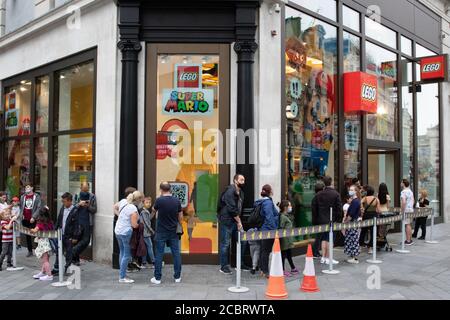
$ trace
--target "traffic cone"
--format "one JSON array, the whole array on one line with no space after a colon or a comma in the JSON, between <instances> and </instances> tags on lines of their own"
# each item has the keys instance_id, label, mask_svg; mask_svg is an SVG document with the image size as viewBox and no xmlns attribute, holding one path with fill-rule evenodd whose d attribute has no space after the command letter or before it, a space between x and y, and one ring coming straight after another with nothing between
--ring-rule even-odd
<instances>
[{"instance_id":1,"label":"traffic cone","mask_svg":"<svg viewBox=\"0 0 450 320\"><path fill-rule=\"evenodd\" d=\"M306 292L316 292L320 291L317 285L314 266L312 250L311 244L309 244L308 247L307 252L304 273L303 271L304 276L302 284L300 290Z\"/></svg>"},{"instance_id":2,"label":"traffic cone","mask_svg":"<svg viewBox=\"0 0 450 320\"><path fill-rule=\"evenodd\" d=\"M274 242L270 270L270 274L267 288L266 293L266 297L270 299L284 299L288 297L288 295L285 284L284 275L282 264L282 261L279 238L277 237Z\"/></svg>"}]
</instances>

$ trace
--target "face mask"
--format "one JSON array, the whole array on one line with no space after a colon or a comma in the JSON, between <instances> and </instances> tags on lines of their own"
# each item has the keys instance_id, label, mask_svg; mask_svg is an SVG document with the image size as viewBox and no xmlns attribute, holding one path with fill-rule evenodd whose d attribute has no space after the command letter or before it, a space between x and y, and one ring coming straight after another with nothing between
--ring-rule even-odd
<instances>
[{"instance_id":1,"label":"face mask","mask_svg":"<svg viewBox=\"0 0 450 320\"><path fill-rule=\"evenodd\" d=\"M243 189L245 187L245 183L238 183L239 188Z\"/></svg>"},{"instance_id":2,"label":"face mask","mask_svg":"<svg viewBox=\"0 0 450 320\"><path fill-rule=\"evenodd\" d=\"M355 191L349 191L349 195L350 197L354 197L356 193Z\"/></svg>"},{"instance_id":3,"label":"face mask","mask_svg":"<svg viewBox=\"0 0 450 320\"><path fill-rule=\"evenodd\" d=\"M288 213L292 213L292 207L288 207L287 211Z\"/></svg>"},{"instance_id":4,"label":"face mask","mask_svg":"<svg viewBox=\"0 0 450 320\"><path fill-rule=\"evenodd\" d=\"M25 193L29 194L33 191L32 190L31 188L27 188L25 191Z\"/></svg>"}]
</instances>

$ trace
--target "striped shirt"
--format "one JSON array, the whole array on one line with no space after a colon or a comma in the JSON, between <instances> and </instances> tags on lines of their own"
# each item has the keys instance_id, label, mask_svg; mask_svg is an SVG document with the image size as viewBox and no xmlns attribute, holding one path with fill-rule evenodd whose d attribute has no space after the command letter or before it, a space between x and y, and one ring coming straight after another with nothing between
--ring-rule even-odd
<instances>
[{"instance_id":1,"label":"striped shirt","mask_svg":"<svg viewBox=\"0 0 450 320\"><path fill-rule=\"evenodd\" d=\"M10 222L10 220L3 220L1 221L2 235L2 242L12 242L13 240L13 233L12 224L10 230L7 230L6 227Z\"/></svg>"}]
</instances>

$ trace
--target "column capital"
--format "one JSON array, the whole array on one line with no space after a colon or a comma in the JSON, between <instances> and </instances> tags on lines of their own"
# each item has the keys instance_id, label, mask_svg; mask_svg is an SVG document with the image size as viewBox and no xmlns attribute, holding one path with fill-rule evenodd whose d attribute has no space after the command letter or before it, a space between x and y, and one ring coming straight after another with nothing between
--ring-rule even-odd
<instances>
[{"instance_id":1,"label":"column capital","mask_svg":"<svg viewBox=\"0 0 450 320\"><path fill-rule=\"evenodd\" d=\"M235 52L239 54L242 53L249 53L254 54L258 48L258 44L256 42L247 40L243 40L235 42L234 47Z\"/></svg>"},{"instance_id":2,"label":"column capital","mask_svg":"<svg viewBox=\"0 0 450 320\"><path fill-rule=\"evenodd\" d=\"M136 53L142 50L142 47L139 41L135 40L127 39L123 40L120 40L117 45L118 49L122 51L123 52L135 51Z\"/></svg>"}]
</instances>

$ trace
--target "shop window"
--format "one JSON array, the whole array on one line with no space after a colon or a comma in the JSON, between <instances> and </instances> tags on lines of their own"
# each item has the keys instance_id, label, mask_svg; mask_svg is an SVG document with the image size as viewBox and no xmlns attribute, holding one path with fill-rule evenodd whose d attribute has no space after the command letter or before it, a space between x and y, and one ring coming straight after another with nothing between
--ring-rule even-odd
<instances>
[{"instance_id":1,"label":"shop window","mask_svg":"<svg viewBox=\"0 0 450 320\"><path fill-rule=\"evenodd\" d=\"M441 215L439 210L440 194L440 134L439 111L439 95L438 84L422 85L421 93L417 93L417 134L418 146L417 150L418 156L418 191L425 189L428 193L428 198L430 201L430 205L434 210L436 216Z\"/></svg>"},{"instance_id":2,"label":"shop window","mask_svg":"<svg viewBox=\"0 0 450 320\"><path fill-rule=\"evenodd\" d=\"M432 56L438 54L418 44L416 44L416 58L418 58ZM421 81L421 75L420 64L417 63L415 64L416 68L416 81Z\"/></svg>"},{"instance_id":3,"label":"shop window","mask_svg":"<svg viewBox=\"0 0 450 320\"><path fill-rule=\"evenodd\" d=\"M186 231L181 239L181 249L183 253L196 253L209 254L218 252L218 238L216 210L218 198L220 194L219 185L220 142L219 131L219 96L220 60L219 55L183 54L159 54L157 68L158 83L157 84L158 100L155 112L157 120L156 145L156 177L155 186L157 191L161 181L169 181L172 186L172 193L180 199L183 208L184 220L183 226Z\"/></svg>"},{"instance_id":4,"label":"shop window","mask_svg":"<svg viewBox=\"0 0 450 320\"><path fill-rule=\"evenodd\" d=\"M41 195L41 199L46 205L48 202L48 142L48 137L35 138L34 149L34 190Z\"/></svg>"},{"instance_id":5,"label":"shop window","mask_svg":"<svg viewBox=\"0 0 450 320\"><path fill-rule=\"evenodd\" d=\"M360 13L344 5L343 6L343 24L347 27L352 29L358 32L360 32Z\"/></svg>"},{"instance_id":6,"label":"shop window","mask_svg":"<svg viewBox=\"0 0 450 320\"><path fill-rule=\"evenodd\" d=\"M413 43L412 45L412 40L409 39L403 36L401 36L401 49L402 53L406 54L407 55L412 56L412 49Z\"/></svg>"},{"instance_id":7,"label":"shop window","mask_svg":"<svg viewBox=\"0 0 450 320\"><path fill-rule=\"evenodd\" d=\"M6 176L4 182L6 191L10 197L17 196L23 193L26 185L30 183L30 141L27 139L21 139L19 140L9 140L6 145Z\"/></svg>"},{"instance_id":8,"label":"shop window","mask_svg":"<svg viewBox=\"0 0 450 320\"><path fill-rule=\"evenodd\" d=\"M292 0L290 1L300 6L310 10L314 12L332 20L336 21L336 16L337 12L336 1L334 0L323 0L319 1L315 0Z\"/></svg>"},{"instance_id":9,"label":"shop window","mask_svg":"<svg viewBox=\"0 0 450 320\"><path fill-rule=\"evenodd\" d=\"M397 84L397 54L384 49L369 42L366 42L366 50L367 72L378 76L378 103L377 114L367 114L367 138L377 140L389 141L393 142L398 140L398 135L397 131L398 123L398 109L397 105L398 101Z\"/></svg>"},{"instance_id":10,"label":"shop window","mask_svg":"<svg viewBox=\"0 0 450 320\"><path fill-rule=\"evenodd\" d=\"M55 142L54 149L54 157L55 161L54 166L54 179L53 183L57 188L57 193L56 197L58 210L61 207L60 198L65 192L69 192L73 194L78 193L81 183L86 182L92 183L93 155L93 138L92 133L83 134L63 135L58 137Z\"/></svg>"},{"instance_id":11,"label":"shop window","mask_svg":"<svg viewBox=\"0 0 450 320\"><path fill-rule=\"evenodd\" d=\"M4 111L5 125L5 132L7 137L20 136L25 136L30 135L31 97L31 87L32 83L31 80L23 80L18 85L5 89L5 107Z\"/></svg>"},{"instance_id":12,"label":"shop window","mask_svg":"<svg viewBox=\"0 0 450 320\"><path fill-rule=\"evenodd\" d=\"M360 115L354 114L345 114L345 122L344 126L345 134L344 169L344 178L347 183L352 178L358 177L361 178L361 119ZM360 71L361 59L360 46L361 42L360 38L344 31L344 73L349 72Z\"/></svg>"},{"instance_id":13,"label":"shop window","mask_svg":"<svg viewBox=\"0 0 450 320\"><path fill-rule=\"evenodd\" d=\"M394 31L369 18L367 16L365 19L366 35L371 38L395 49L397 49L397 33Z\"/></svg>"},{"instance_id":14,"label":"shop window","mask_svg":"<svg viewBox=\"0 0 450 320\"><path fill-rule=\"evenodd\" d=\"M287 7L285 24L286 28L285 46L286 50L286 104L283 110L287 124L286 148L285 152L287 181L285 181L287 196L293 204L297 227L311 224L311 213L310 206L314 193L314 188L317 181L326 175L333 177L335 186L338 186L337 176L338 172L337 167L338 155L336 91L337 59L337 32L336 28L312 17L291 9Z\"/></svg>"},{"instance_id":15,"label":"shop window","mask_svg":"<svg viewBox=\"0 0 450 320\"><path fill-rule=\"evenodd\" d=\"M45 77L38 78L36 82L36 133L44 133L48 132L49 110L49 76L43 76Z\"/></svg>"},{"instance_id":16,"label":"shop window","mask_svg":"<svg viewBox=\"0 0 450 320\"><path fill-rule=\"evenodd\" d=\"M93 62L74 66L70 68L57 72L57 78L59 90L57 108L58 116L54 118L58 121L55 125L58 131L73 130L93 127L93 110L94 70Z\"/></svg>"},{"instance_id":17,"label":"shop window","mask_svg":"<svg viewBox=\"0 0 450 320\"><path fill-rule=\"evenodd\" d=\"M414 128L413 105L412 83L413 79L412 76L413 64L407 60L402 60L402 68L403 72L402 75L403 79L402 90L402 106L401 110L402 114L402 148L403 154L402 156L403 162L402 166L403 178L410 180L411 188L414 189L414 169L413 165L414 153Z\"/></svg>"}]
</instances>

